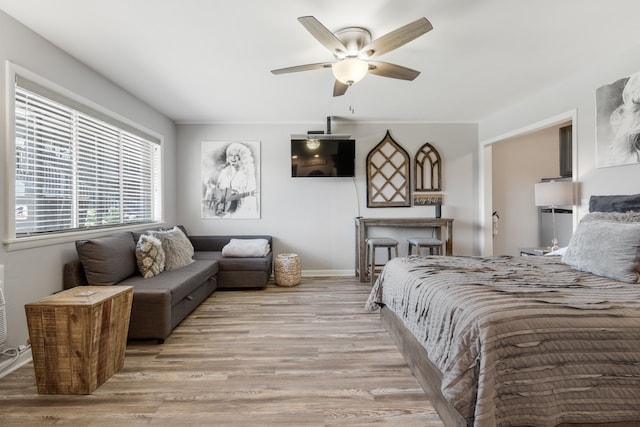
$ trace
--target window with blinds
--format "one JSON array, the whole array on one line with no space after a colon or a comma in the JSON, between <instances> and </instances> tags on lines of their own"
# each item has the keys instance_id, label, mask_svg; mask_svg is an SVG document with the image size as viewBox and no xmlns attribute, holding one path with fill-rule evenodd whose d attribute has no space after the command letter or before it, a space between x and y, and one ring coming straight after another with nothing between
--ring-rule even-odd
<instances>
[{"instance_id":1,"label":"window with blinds","mask_svg":"<svg viewBox=\"0 0 640 427\"><path fill-rule=\"evenodd\" d=\"M128 125L106 117L103 113L81 106L75 101L56 94L29 81L16 78L15 94L15 234L17 238L44 233L54 233L127 224L155 222L160 219L161 149L159 141Z\"/></svg>"}]
</instances>

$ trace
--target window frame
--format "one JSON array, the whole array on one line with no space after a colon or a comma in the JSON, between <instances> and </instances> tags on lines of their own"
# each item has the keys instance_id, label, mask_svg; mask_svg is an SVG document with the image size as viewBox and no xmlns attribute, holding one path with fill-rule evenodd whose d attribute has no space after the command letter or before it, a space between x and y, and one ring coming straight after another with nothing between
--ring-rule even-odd
<instances>
[{"instance_id":1,"label":"window frame","mask_svg":"<svg viewBox=\"0 0 640 427\"><path fill-rule=\"evenodd\" d=\"M127 231L164 225L164 196L163 192L165 187L164 170L164 137L149 129L65 88L7 60L5 64L6 122L6 135L5 168L6 172L5 199L5 212L6 217L4 238L5 250L10 251L52 245L70 242L83 238L97 237L111 234L116 231ZM159 184L160 190L156 200L151 203L158 209L157 220L148 222L140 222L129 224L121 224L84 229L73 229L56 232L55 231L25 236L16 236L16 125L15 121L16 109L16 94L15 87L16 79L21 79L34 84L70 103L61 102L69 107L90 115L96 114L95 118L140 136L143 136L158 144L160 149L159 174Z\"/></svg>"}]
</instances>

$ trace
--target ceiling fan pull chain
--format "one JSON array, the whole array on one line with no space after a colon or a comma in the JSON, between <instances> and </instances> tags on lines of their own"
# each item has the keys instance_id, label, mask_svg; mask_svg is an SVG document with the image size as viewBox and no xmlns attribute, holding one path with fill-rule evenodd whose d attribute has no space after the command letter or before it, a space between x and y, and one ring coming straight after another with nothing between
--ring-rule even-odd
<instances>
[{"instance_id":1,"label":"ceiling fan pull chain","mask_svg":"<svg viewBox=\"0 0 640 427\"><path fill-rule=\"evenodd\" d=\"M350 92L349 90L349 110L353 116L355 114L355 110L353 106L353 88Z\"/></svg>"}]
</instances>

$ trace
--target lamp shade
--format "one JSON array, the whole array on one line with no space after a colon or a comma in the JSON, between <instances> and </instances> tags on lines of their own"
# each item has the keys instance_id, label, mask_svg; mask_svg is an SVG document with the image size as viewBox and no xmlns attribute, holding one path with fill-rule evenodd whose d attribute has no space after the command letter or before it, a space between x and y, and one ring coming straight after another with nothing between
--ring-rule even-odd
<instances>
[{"instance_id":1,"label":"lamp shade","mask_svg":"<svg viewBox=\"0 0 640 427\"><path fill-rule=\"evenodd\" d=\"M369 66L366 62L356 58L346 58L332 64L332 71L336 79L344 84L351 85L360 81L366 76Z\"/></svg>"},{"instance_id":2,"label":"lamp shade","mask_svg":"<svg viewBox=\"0 0 640 427\"><path fill-rule=\"evenodd\" d=\"M534 189L536 206L556 206L573 205L573 183L570 181L550 181L548 182L544 182L536 183Z\"/></svg>"}]
</instances>

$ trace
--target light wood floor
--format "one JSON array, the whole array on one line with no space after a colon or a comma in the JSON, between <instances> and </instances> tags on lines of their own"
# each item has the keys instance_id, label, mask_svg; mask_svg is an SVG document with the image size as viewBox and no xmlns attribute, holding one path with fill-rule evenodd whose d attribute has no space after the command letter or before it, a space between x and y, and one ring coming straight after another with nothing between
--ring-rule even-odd
<instances>
[{"instance_id":1,"label":"light wood floor","mask_svg":"<svg viewBox=\"0 0 640 427\"><path fill-rule=\"evenodd\" d=\"M381 324L378 313L365 313L364 306L370 287L350 278L304 278L299 286L288 288L270 284L265 290L216 292L185 320L162 345L149 341L128 342L124 368L89 396L50 396L37 394L32 364L28 364L0 380L0 426L62 425L67 426L109 426L154 425L193 426L444 426Z\"/></svg>"}]
</instances>

